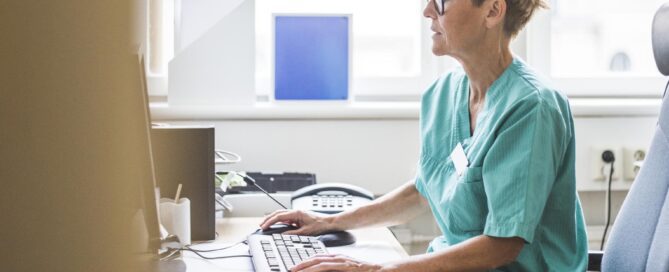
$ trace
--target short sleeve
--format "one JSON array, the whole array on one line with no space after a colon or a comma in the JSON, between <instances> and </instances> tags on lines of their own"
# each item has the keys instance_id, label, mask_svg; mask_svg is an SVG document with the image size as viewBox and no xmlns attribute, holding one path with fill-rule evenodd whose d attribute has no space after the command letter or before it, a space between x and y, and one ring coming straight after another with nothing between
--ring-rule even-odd
<instances>
[{"instance_id":1,"label":"short sleeve","mask_svg":"<svg viewBox=\"0 0 669 272\"><path fill-rule=\"evenodd\" d=\"M514 109L495 134L495 138L483 162L482 171L485 193L487 197L488 213L484 230L485 235L496 237L519 237L524 239L527 243L531 243L547 202L571 137L570 117L564 117L559 110L539 100Z\"/></svg>"},{"instance_id":2,"label":"short sleeve","mask_svg":"<svg viewBox=\"0 0 669 272\"><path fill-rule=\"evenodd\" d=\"M419 172L415 177L414 180L414 185L417 191L424 197L426 197L425 190L422 180L420 177L420 176Z\"/></svg>"}]
</instances>

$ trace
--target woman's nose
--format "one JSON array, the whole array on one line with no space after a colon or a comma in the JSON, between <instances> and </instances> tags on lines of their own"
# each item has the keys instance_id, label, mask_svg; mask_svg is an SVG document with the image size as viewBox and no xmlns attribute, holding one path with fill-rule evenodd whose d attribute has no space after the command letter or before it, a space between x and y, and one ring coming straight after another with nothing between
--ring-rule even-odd
<instances>
[{"instance_id":1,"label":"woman's nose","mask_svg":"<svg viewBox=\"0 0 669 272\"><path fill-rule=\"evenodd\" d=\"M423 11L423 13L424 17L434 19L436 19L436 11L434 10L432 1L436 1L434 0L428 0Z\"/></svg>"}]
</instances>

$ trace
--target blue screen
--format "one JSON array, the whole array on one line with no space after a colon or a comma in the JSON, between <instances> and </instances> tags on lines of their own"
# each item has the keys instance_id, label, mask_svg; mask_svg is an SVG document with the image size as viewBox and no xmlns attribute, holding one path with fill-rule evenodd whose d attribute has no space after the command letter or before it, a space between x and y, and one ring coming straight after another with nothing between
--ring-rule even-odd
<instances>
[{"instance_id":1,"label":"blue screen","mask_svg":"<svg viewBox=\"0 0 669 272\"><path fill-rule=\"evenodd\" d=\"M323 16L319 17L307 16L275 16L275 100L348 100L349 86L349 19L345 16Z\"/></svg>"}]
</instances>

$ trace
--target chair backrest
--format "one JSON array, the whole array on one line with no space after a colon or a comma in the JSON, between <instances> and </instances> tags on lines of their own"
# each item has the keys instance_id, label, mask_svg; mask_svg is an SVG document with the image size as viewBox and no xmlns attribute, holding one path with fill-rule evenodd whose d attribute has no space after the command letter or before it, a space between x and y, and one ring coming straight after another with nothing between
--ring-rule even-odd
<instances>
[{"instance_id":1,"label":"chair backrest","mask_svg":"<svg viewBox=\"0 0 669 272\"><path fill-rule=\"evenodd\" d=\"M669 36L667 32L669 29L669 3L666 3L657 11L653 21L652 34L653 51L658 70L665 75L669 75Z\"/></svg>"},{"instance_id":2,"label":"chair backrest","mask_svg":"<svg viewBox=\"0 0 669 272\"><path fill-rule=\"evenodd\" d=\"M669 86L666 86L657 128L643 166L630 190L613 227L605 251L602 263L602 271L669 271L669 124L669 97L666 93ZM662 6L655 16L653 24L653 50L657 66L662 74L669 76L669 3Z\"/></svg>"}]
</instances>

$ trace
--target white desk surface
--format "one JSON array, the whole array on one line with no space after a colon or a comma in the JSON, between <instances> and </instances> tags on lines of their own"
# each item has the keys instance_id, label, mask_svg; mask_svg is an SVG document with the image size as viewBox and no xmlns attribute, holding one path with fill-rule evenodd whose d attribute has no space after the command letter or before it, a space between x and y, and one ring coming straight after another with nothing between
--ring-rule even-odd
<instances>
[{"instance_id":1,"label":"white desk surface","mask_svg":"<svg viewBox=\"0 0 669 272\"><path fill-rule=\"evenodd\" d=\"M329 253L346 255L369 262L380 263L398 260L409 256L390 231L386 228L370 228L349 231L356 236L357 242L353 245L340 247L328 248ZM216 229L218 236L215 241L203 243L196 243L191 248L198 249L214 249L233 244L245 239L247 235L256 230L262 218L225 218L216 220ZM205 260L190 252L183 252L183 259L188 271L254 271L251 258L241 258L210 260ZM211 257L231 255L248 255L248 246L242 244L230 249L221 251L203 253L203 255Z\"/></svg>"}]
</instances>

